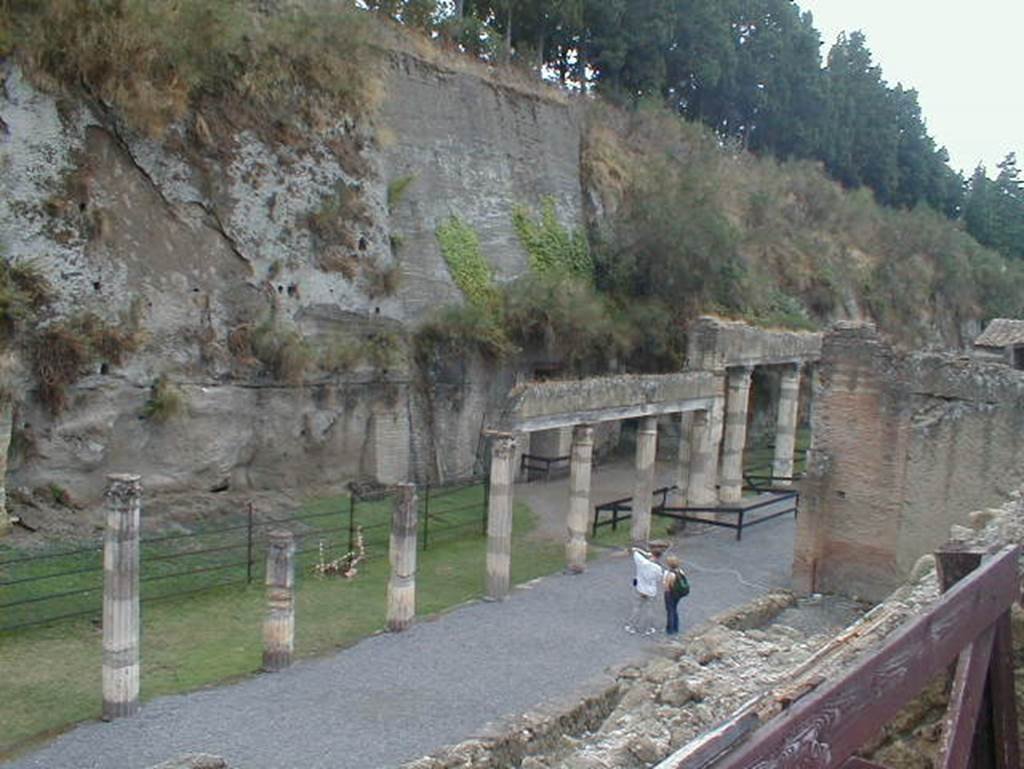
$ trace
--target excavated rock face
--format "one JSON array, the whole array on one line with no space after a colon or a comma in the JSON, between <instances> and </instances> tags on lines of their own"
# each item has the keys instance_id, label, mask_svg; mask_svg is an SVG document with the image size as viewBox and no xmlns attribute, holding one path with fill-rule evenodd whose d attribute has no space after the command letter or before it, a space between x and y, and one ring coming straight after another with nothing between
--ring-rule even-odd
<instances>
[{"instance_id":1,"label":"excavated rock face","mask_svg":"<svg viewBox=\"0 0 1024 769\"><path fill-rule=\"evenodd\" d=\"M418 385L406 336L438 305L462 300L440 252L435 228L453 214L473 225L500 281L524 273L527 261L512 224L513 207L552 198L566 225L580 226L579 121L574 108L560 101L500 88L472 74L445 71L402 53L388 61L387 98L374 118L354 121L342 116L301 138L230 127L230 115L196 115L155 141L135 134L102 107L42 93L10 62L2 64L0 98L0 248L14 261L34 260L56 289L53 320L91 311L114 324L137 326L142 346L119 366L99 361L71 388L68 409L56 418L37 404L29 375L18 378L17 430L32 441L35 458L13 463L11 486L58 484L83 501L98 498L108 471L142 473L148 489L185 490L326 486L365 476L389 483L411 477L468 475L475 467L483 416L505 395L517 373L472 360L439 373L429 398ZM346 345L389 343L385 362L363 360L334 373L316 365L256 360L252 341L263 327L306 341L289 349L293 359ZM185 408L162 424L142 418L159 376L167 376L181 392ZM388 201L389 184L407 178L402 199Z\"/></svg>"}]
</instances>

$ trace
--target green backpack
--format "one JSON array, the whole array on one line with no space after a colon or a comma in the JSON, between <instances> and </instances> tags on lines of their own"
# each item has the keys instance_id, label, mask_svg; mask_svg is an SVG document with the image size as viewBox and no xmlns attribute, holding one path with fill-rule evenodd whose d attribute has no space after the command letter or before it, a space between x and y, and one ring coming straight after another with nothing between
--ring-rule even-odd
<instances>
[{"instance_id":1,"label":"green backpack","mask_svg":"<svg viewBox=\"0 0 1024 769\"><path fill-rule=\"evenodd\" d=\"M690 588L688 580L686 576L681 569L673 569L672 572L675 578L672 583L671 594L675 597L679 598L687 596L690 592Z\"/></svg>"}]
</instances>

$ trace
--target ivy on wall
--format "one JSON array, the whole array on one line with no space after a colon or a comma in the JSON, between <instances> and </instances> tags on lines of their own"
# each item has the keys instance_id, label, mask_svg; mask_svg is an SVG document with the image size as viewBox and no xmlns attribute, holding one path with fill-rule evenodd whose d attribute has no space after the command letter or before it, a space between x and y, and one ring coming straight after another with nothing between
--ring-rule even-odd
<instances>
[{"instance_id":1,"label":"ivy on wall","mask_svg":"<svg viewBox=\"0 0 1024 769\"><path fill-rule=\"evenodd\" d=\"M513 210L513 223L521 243L527 251L532 271L540 275L571 275L590 280L593 275L593 261L585 234L578 230L569 231L557 220L555 199L546 196L541 203L541 214L539 220L534 218L531 211L522 205Z\"/></svg>"},{"instance_id":2,"label":"ivy on wall","mask_svg":"<svg viewBox=\"0 0 1024 769\"><path fill-rule=\"evenodd\" d=\"M472 305L481 308L495 307L500 297L494 283L491 267L483 255L477 234L473 227L454 215L438 226L436 233L443 257L448 266L454 281Z\"/></svg>"}]
</instances>

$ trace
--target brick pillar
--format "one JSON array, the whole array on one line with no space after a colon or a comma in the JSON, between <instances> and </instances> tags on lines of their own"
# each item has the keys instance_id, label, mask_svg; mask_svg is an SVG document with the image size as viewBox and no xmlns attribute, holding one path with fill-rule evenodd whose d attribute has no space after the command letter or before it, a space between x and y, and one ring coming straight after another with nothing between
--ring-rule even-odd
<instances>
[{"instance_id":1,"label":"brick pillar","mask_svg":"<svg viewBox=\"0 0 1024 769\"><path fill-rule=\"evenodd\" d=\"M682 412L680 416L680 427L678 453L678 462L676 476L677 496L679 503L684 506L687 504L691 470L693 431L693 422L694 412Z\"/></svg>"},{"instance_id":2,"label":"brick pillar","mask_svg":"<svg viewBox=\"0 0 1024 769\"><path fill-rule=\"evenodd\" d=\"M107 515L104 551L103 634L102 655L102 719L107 721L136 714L139 707L139 646L140 626L139 595L139 535L142 488L139 475L109 475L108 479L107 500Z\"/></svg>"},{"instance_id":3,"label":"brick pillar","mask_svg":"<svg viewBox=\"0 0 1024 769\"><path fill-rule=\"evenodd\" d=\"M263 624L263 670L270 672L280 671L291 665L294 648L295 608L294 585L294 562L295 544L292 532L285 530L276 530L269 533L265 581L267 607Z\"/></svg>"},{"instance_id":4,"label":"brick pillar","mask_svg":"<svg viewBox=\"0 0 1024 769\"><path fill-rule=\"evenodd\" d=\"M573 431L570 465L569 502L567 520L568 538L566 544L567 569L575 574L584 571L587 554L587 545L586 534L590 512L590 497L593 439L593 428L588 425L577 425Z\"/></svg>"},{"instance_id":5,"label":"brick pillar","mask_svg":"<svg viewBox=\"0 0 1024 769\"><path fill-rule=\"evenodd\" d=\"M657 442L657 419L653 417L645 417L640 420L640 425L637 432L636 453L636 479L632 504L631 529L631 539L634 545L646 547L650 538L652 493L654 488L655 463Z\"/></svg>"},{"instance_id":6,"label":"brick pillar","mask_svg":"<svg viewBox=\"0 0 1024 769\"><path fill-rule=\"evenodd\" d=\"M727 396L723 445L722 449L720 486L722 503L727 504L737 503L742 499L743 471L743 453L746 441L748 407L752 369L747 366L731 368L727 371Z\"/></svg>"},{"instance_id":7,"label":"brick pillar","mask_svg":"<svg viewBox=\"0 0 1024 769\"><path fill-rule=\"evenodd\" d=\"M784 367L781 378L778 405L778 413L773 466L773 478L790 478L793 474L795 445L799 406L800 370L799 363ZM786 479L773 482L780 486L788 486L792 483Z\"/></svg>"},{"instance_id":8,"label":"brick pillar","mask_svg":"<svg viewBox=\"0 0 1024 769\"><path fill-rule=\"evenodd\" d=\"M488 536L486 561L487 595L491 600L501 600L508 596L510 585L511 538L512 526L514 463L516 442L514 435L495 435L492 440L487 531Z\"/></svg>"},{"instance_id":9,"label":"brick pillar","mask_svg":"<svg viewBox=\"0 0 1024 769\"><path fill-rule=\"evenodd\" d=\"M410 483L399 484L393 508L389 553L391 573L387 591L387 624L391 631L398 632L408 629L415 615L415 578L417 559L417 498L415 485Z\"/></svg>"}]
</instances>

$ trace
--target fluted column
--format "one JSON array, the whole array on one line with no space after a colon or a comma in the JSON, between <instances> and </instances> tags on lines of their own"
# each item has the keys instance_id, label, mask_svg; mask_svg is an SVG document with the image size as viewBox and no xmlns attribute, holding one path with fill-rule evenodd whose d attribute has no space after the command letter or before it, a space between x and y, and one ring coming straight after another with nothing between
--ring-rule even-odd
<instances>
[{"instance_id":1,"label":"fluted column","mask_svg":"<svg viewBox=\"0 0 1024 769\"><path fill-rule=\"evenodd\" d=\"M793 476L795 445L799 406L800 368L799 364L785 366L781 376L773 468L773 484L780 486L790 486L792 481L786 480Z\"/></svg>"},{"instance_id":2,"label":"fluted column","mask_svg":"<svg viewBox=\"0 0 1024 769\"><path fill-rule=\"evenodd\" d=\"M687 502L687 506L703 507L712 506L718 501L715 487L717 464L717 442L713 441L713 410L701 410L693 413L691 433L693 437L690 466Z\"/></svg>"},{"instance_id":3,"label":"fluted column","mask_svg":"<svg viewBox=\"0 0 1024 769\"><path fill-rule=\"evenodd\" d=\"M631 528L631 539L634 545L646 547L650 538L652 493L653 495L657 438L657 417L645 417L641 419L637 434L636 451L636 478L632 505Z\"/></svg>"},{"instance_id":4,"label":"fluted column","mask_svg":"<svg viewBox=\"0 0 1024 769\"><path fill-rule=\"evenodd\" d=\"M487 531L488 535L486 565L488 597L495 600L505 599L510 591L510 574L515 444L515 435L495 435L492 441Z\"/></svg>"},{"instance_id":5,"label":"fluted column","mask_svg":"<svg viewBox=\"0 0 1024 769\"><path fill-rule=\"evenodd\" d=\"M295 544L292 532L285 530L275 530L269 533L265 580L267 605L263 625L263 669L269 672L276 672L291 666L294 649L295 612L294 577L294 562Z\"/></svg>"},{"instance_id":6,"label":"fluted column","mask_svg":"<svg viewBox=\"0 0 1024 769\"><path fill-rule=\"evenodd\" d=\"M403 631L409 627L415 615L417 547L417 531L418 525L416 488L413 483L398 484L394 503L391 526L389 555L391 571L387 592L387 625L392 632Z\"/></svg>"},{"instance_id":7,"label":"fluted column","mask_svg":"<svg viewBox=\"0 0 1024 769\"><path fill-rule=\"evenodd\" d=\"M743 471L743 454L746 442L747 424L747 416L752 370L749 366L730 368L727 372L727 396L721 464L720 493L722 503L729 504L739 502L742 497Z\"/></svg>"},{"instance_id":8,"label":"fluted column","mask_svg":"<svg viewBox=\"0 0 1024 769\"><path fill-rule=\"evenodd\" d=\"M102 650L102 719L109 720L134 715L139 709L139 639L140 631L139 590L139 537L142 488L139 475L109 475L108 479L106 528L104 550L103 639Z\"/></svg>"},{"instance_id":9,"label":"fluted column","mask_svg":"<svg viewBox=\"0 0 1024 769\"><path fill-rule=\"evenodd\" d=\"M680 504L685 506L689 497L688 491L690 481L693 433L693 420L694 412L682 412L680 416L680 425L677 468L676 475L677 496Z\"/></svg>"},{"instance_id":10,"label":"fluted column","mask_svg":"<svg viewBox=\"0 0 1024 769\"><path fill-rule=\"evenodd\" d=\"M593 428L589 425L577 425L573 431L570 465L569 494L569 504L567 518L568 537L566 544L567 570L578 574L584 570L587 556L587 545L586 534L590 510L590 498L593 440Z\"/></svg>"}]
</instances>

